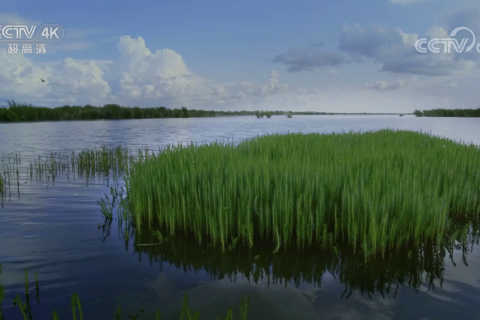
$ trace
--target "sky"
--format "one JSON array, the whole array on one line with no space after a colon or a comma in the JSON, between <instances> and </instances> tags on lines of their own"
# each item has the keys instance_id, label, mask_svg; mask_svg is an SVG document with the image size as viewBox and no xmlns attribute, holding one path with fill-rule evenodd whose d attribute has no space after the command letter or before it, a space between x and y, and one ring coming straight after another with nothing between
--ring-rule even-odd
<instances>
[{"instance_id":1,"label":"sky","mask_svg":"<svg viewBox=\"0 0 480 320\"><path fill-rule=\"evenodd\" d=\"M478 41L466 30L460 31L454 38L460 41L465 38L468 45L476 41L480 43L480 2L476 0L373 0L366 1L338 0L188 1L124 1L68 1L0 0L0 25L21 24L40 26L45 23L60 24L65 30L63 41L45 43L46 54L8 53L8 45L16 42L20 47L24 42L0 41L0 105L6 105L7 101L50 107L91 104L97 106L112 103L133 107L158 107L218 110L276 110L342 112L409 112L439 108L478 108L480 55L475 45L471 51L419 53L414 46L418 39L448 38L455 28L466 27L479 36Z\"/></svg>"}]
</instances>

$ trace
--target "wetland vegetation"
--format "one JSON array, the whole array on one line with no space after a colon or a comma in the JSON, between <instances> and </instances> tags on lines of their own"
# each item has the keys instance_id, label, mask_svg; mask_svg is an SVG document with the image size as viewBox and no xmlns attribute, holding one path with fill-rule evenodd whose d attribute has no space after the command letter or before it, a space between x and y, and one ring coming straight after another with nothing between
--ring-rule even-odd
<instances>
[{"instance_id":1,"label":"wetland vegetation","mask_svg":"<svg viewBox=\"0 0 480 320\"><path fill-rule=\"evenodd\" d=\"M451 228L457 219L474 220L480 216L480 151L479 146L462 144L423 133L404 131L381 130L376 132L331 134L296 134L263 136L238 143L212 143L208 145L168 147L148 161L134 164L127 178L129 202L138 226L146 223L152 228L157 228L171 236L191 233L200 244L206 241L225 249L235 240L252 248L262 243L275 243L275 249L294 247L301 249L315 245L325 249L332 249L339 244L349 245L354 252L361 251L366 259L379 255L384 256L388 250L399 250L412 243L420 246L427 242L439 244L451 233Z\"/></svg>"},{"instance_id":2,"label":"wetland vegetation","mask_svg":"<svg viewBox=\"0 0 480 320\"><path fill-rule=\"evenodd\" d=\"M196 143L160 146L155 150L144 147L131 150L124 146L107 146L75 152L52 153L26 162L18 152L1 155L0 190L3 196L19 190L23 180L54 181L58 176L90 178L100 175L113 178L116 183L98 204L105 221L97 226L106 240L115 219L127 252L130 246L140 256L147 256L151 264L165 262L185 270L206 271L212 280L235 279L241 275L254 283L266 278L268 285L277 283L299 285L304 281L321 287L324 274L330 273L346 287L341 296L347 300L355 290L365 294L396 295L399 287L405 285L417 290L423 282L431 289L442 284L445 257L453 258L453 252L460 249L466 265L468 249L480 243L480 147L420 132L381 130L374 132L358 132L323 134L278 134L262 136L237 142ZM28 277L26 272L25 302L17 295L14 301L24 319L32 319L29 296ZM79 295L73 294L71 303L74 319L83 319ZM199 313L190 312L186 294L180 319L198 319ZM240 317L246 319L248 302L241 300ZM131 320L141 316L141 312L129 315ZM232 319L233 311L229 308L226 319ZM121 308L111 318L120 319ZM5 296L0 285L0 304ZM38 280L36 275L36 296L38 300ZM51 318L59 319L54 311Z\"/></svg>"}]
</instances>

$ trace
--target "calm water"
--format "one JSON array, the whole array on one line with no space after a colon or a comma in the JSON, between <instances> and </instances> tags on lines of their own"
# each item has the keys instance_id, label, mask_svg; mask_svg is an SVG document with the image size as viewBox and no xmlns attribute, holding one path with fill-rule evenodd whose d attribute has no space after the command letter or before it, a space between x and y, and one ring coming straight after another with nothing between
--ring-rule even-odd
<instances>
[{"instance_id":1,"label":"calm water","mask_svg":"<svg viewBox=\"0 0 480 320\"><path fill-rule=\"evenodd\" d=\"M22 319L20 311L10 303L15 295L24 293L24 269L29 268L32 288L35 270L39 270L40 306L36 304L34 290L30 298L35 319L51 319L51 310L56 309L61 319L71 319L70 294L79 293L86 319L114 319L115 308L121 304L125 316L143 306L146 312L138 319L154 319L153 312L160 307L163 319L178 319L184 294L188 293L192 309L201 311L202 319L211 319L215 316L225 316L228 305L238 311L241 297L251 297L248 319L453 319L480 319L480 248L474 245L467 256L468 266L463 263L461 251L455 251L453 258L456 265L447 257L440 268L443 279L442 289L436 279L434 290L425 282L416 290L408 285L393 286L389 293L382 294L375 289L375 277L383 272L379 265L366 266L350 261L334 261L309 253L275 257L259 252L267 260L255 262L257 266L273 264L273 276L269 279L265 276L254 281L244 276L252 267L253 253L239 251L223 255L210 248L198 248L187 243L174 243L162 249L142 249L143 253L136 252L131 243L125 242L114 220L109 231L96 228L103 220L97 201L108 191L112 181L102 177L88 180L63 176L52 182L27 179L22 171L18 194L16 183L0 209L0 260L3 270L0 280L7 295L1 306L6 320ZM296 116L291 119L276 117L269 119L242 117L202 119L178 119L0 124L0 154L20 151L23 165L38 155L110 145L125 144L131 148L148 145L152 147L164 144L193 141L213 141L221 139L239 139L276 132L323 132L362 131L389 128L426 131L440 136L480 144L480 119L398 117L394 116ZM408 274L420 274L424 268L415 264L401 265L406 259L393 257L391 265ZM344 266L341 276L335 273L336 266ZM353 291L344 293L346 283ZM276 279L297 279L286 283ZM360 292L371 287L372 293Z\"/></svg>"}]
</instances>

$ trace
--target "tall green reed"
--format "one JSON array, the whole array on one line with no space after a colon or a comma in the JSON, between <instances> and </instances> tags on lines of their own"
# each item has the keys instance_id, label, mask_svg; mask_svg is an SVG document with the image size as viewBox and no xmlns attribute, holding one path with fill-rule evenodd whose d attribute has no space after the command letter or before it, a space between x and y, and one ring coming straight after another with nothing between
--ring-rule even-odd
<instances>
[{"instance_id":1,"label":"tall green reed","mask_svg":"<svg viewBox=\"0 0 480 320\"><path fill-rule=\"evenodd\" d=\"M198 242L208 241L226 250L230 241L238 236L242 243L252 247L256 244L264 242L276 244L276 251L291 246L302 248L316 244L330 249L337 243L343 243L364 254L365 260L378 254L384 255L386 250L399 250L411 243L419 244L425 241L440 243L456 219L474 219L480 216L480 152L477 145L461 143L420 132L381 130L376 132L358 132L323 134L303 134L271 135L245 140L238 144L217 142L206 145L169 146L147 161L134 163L128 176L130 208L139 227L143 224L165 230L170 237L179 234L193 234Z\"/></svg>"}]
</instances>

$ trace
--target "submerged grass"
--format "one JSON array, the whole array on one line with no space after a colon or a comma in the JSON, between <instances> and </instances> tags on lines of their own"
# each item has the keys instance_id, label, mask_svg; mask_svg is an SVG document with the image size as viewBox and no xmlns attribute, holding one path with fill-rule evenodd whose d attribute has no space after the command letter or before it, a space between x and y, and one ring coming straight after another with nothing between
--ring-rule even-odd
<instances>
[{"instance_id":1,"label":"submerged grass","mask_svg":"<svg viewBox=\"0 0 480 320\"><path fill-rule=\"evenodd\" d=\"M26 320L33 320L33 316L29 300L28 279L28 271L25 269L25 294L26 302L22 301L21 297L17 294L15 298L12 302L14 306L17 306L23 319ZM180 317L181 320L200 320L200 312L191 312L188 302L188 295L185 293L183 301L182 309ZM84 320L79 294L75 293L71 295L71 307L73 320ZM250 298L248 296L245 301L242 297L240 304L240 317L242 320L246 320ZM0 285L0 320L4 320L1 307L1 303L4 298L4 293L3 286ZM233 313L231 306L227 310L226 320L234 320ZM140 314L129 313L129 319L137 319L143 311L143 307L139 307ZM121 307L118 307L114 316L116 320L122 320L121 313L122 315ZM155 320L161 320L161 315L160 310L156 309ZM59 320L56 310L53 310L52 315L52 320ZM38 270L35 275L35 278L37 294L39 289L38 284ZM1 263L0 265L0 277L2 272ZM216 319L219 320L218 316Z\"/></svg>"},{"instance_id":2,"label":"submerged grass","mask_svg":"<svg viewBox=\"0 0 480 320\"><path fill-rule=\"evenodd\" d=\"M180 234L193 234L198 242L209 241L225 250L234 238L251 247L262 242L275 243L275 251L294 245L299 248L316 244L327 250L338 243L347 244L355 251L361 250L366 260L387 250L399 250L412 243L418 245L426 241L440 244L456 219L477 219L480 215L480 148L419 132L386 130L374 132L354 133L270 135L247 140L240 143L212 143L208 145L171 146L147 161L135 163L127 177L130 209L134 213L137 227L144 223L166 230L169 236Z\"/></svg>"},{"instance_id":3,"label":"submerged grass","mask_svg":"<svg viewBox=\"0 0 480 320\"><path fill-rule=\"evenodd\" d=\"M40 156L29 163L29 171L31 175L47 173L53 175L61 172L68 171L81 175L88 176L93 175L98 172L109 173L111 170L115 172L125 172L128 168L129 163L139 156L122 146L112 147L102 146L104 147L93 149L88 149L84 150L79 153L53 153L46 157ZM148 149L138 149L142 152L144 151L148 153Z\"/></svg>"},{"instance_id":4,"label":"submerged grass","mask_svg":"<svg viewBox=\"0 0 480 320\"><path fill-rule=\"evenodd\" d=\"M87 184L90 178L103 176L108 178L112 174L114 181L128 173L129 167L132 163L147 160L151 152L148 147L139 147L135 149L128 149L125 145L113 146L103 146L99 148L85 149L80 152L68 151L56 152L27 159L27 164L23 166L19 153L1 154L0 159L0 175L0 195L4 195L13 191L9 183L15 183L17 186L17 192L20 192L20 182L27 183L26 180L35 180L38 182L54 182L58 176L64 176L75 179L77 177L86 178Z\"/></svg>"}]
</instances>

